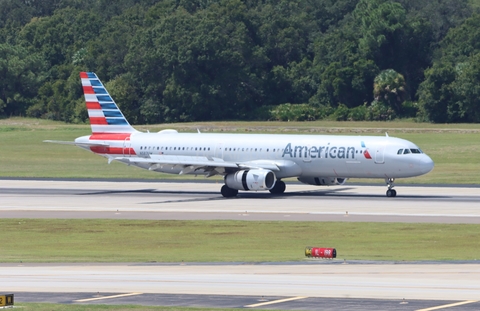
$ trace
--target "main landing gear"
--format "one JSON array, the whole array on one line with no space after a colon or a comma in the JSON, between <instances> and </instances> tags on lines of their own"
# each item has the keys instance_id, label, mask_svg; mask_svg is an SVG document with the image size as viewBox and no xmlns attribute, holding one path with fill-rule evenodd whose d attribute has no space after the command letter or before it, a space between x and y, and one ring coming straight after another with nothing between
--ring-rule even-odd
<instances>
[{"instance_id":1,"label":"main landing gear","mask_svg":"<svg viewBox=\"0 0 480 311\"><path fill-rule=\"evenodd\" d=\"M269 190L272 194L283 194L285 192L286 186L284 182L280 180L276 180L275 184L273 188Z\"/></svg>"},{"instance_id":2,"label":"main landing gear","mask_svg":"<svg viewBox=\"0 0 480 311\"><path fill-rule=\"evenodd\" d=\"M238 190L234 189L231 188L226 185L223 185L221 189L221 193L223 197L227 198L229 197L233 197L237 196L238 192Z\"/></svg>"},{"instance_id":3,"label":"main landing gear","mask_svg":"<svg viewBox=\"0 0 480 311\"><path fill-rule=\"evenodd\" d=\"M386 196L389 197L396 197L397 193L396 194L396 190L393 189L394 185L395 178L386 178L385 181L388 187L388 190L386 192Z\"/></svg>"}]
</instances>

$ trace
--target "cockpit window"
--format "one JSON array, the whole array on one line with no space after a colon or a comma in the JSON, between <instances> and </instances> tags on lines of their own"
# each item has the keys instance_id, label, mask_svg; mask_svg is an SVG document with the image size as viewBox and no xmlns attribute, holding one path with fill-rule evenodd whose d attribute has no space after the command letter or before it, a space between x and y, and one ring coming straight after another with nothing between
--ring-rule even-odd
<instances>
[{"instance_id":1,"label":"cockpit window","mask_svg":"<svg viewBox=\"0 0 480 311\"><path fill-rule=\"evenodd\" d=\"M399 149L397 153L398 154L402 154L403 153L403 149Z\"/></svg>"},{"instance_id":2,"label":"cockpit window","mask_svg":"<svg viewBox=\"0 0 480 311\"><path fill-rule=\"evenodd\" d=\"M418 154L423 153L418 149L410 149L410 151L414 154Z\"/></svg>"},{"instance_id":3,"label":"cockpit window","mask_svg":"<svg viewBox=\"0 0 480 311\"><path fill-rule=\"evenodd\" d=\"M410 154L410 150L409 149L405 149L403 154Z\"/></svg>"}]
</instances>

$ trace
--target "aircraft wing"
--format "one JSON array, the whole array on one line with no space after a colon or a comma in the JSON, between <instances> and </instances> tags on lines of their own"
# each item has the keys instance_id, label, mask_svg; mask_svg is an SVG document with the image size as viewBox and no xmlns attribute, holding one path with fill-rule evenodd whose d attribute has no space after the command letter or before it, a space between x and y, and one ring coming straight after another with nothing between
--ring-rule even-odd
<instances>
[{"instance_id":1,"label":"aircraft wing","mask_svg":"<svg viewBox=\"0 0 480 311\"><path fill-rule=\"evenodd\" d=\"M208 177L225 172L225 169L233 169L234 171L244 169L266 169L278 171L280 169L273 163L269 162L257 161L241 163L226 161L222 159L213 157L195 156L156 155L150 155L150 158L142 157L116 157L110 158L109 163L113 160L128 164L137 164L142 163L150 165L150 170L154 170L165 166L178 167L182 167L180 174L187 174L201 169L208 172Z\"/></svg>"}]
</instances>

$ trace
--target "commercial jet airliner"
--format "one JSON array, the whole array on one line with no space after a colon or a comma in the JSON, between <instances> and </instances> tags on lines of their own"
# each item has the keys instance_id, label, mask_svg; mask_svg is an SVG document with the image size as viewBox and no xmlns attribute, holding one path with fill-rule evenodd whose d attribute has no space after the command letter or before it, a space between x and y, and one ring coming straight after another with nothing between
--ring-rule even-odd
<instances>
[{"instance_id":1,"label":"commercial jet airliner","mask_svg":"<svg viewBox=\"0 0 480 311\"><path fill-rule=\"evenodd\" d=\"M285 182L281 179L296 177L302 183L318 186L327 185L343 185L348 178L375 178L384 179L388 188L386 192L387 197L396 197L394 182L396 178L414 177L428 173L434 168L434 162L419 147L407 140L385 136L290 135L270 134L219 134L195 133L179 133L175 130L169 129L154 133L139 132L130 125L95 73L81 71L80 75L92 131L91 135L76 138L74 142L46 141L55 143L72 144L107 158L109 162L116 161L157 172L177 174L202 174L208 177L220 174L225 179L220 193L225 197L236 197L239 191L269 191L273 194L283 194L286 188Z\"/></svg>"}]
</instances>

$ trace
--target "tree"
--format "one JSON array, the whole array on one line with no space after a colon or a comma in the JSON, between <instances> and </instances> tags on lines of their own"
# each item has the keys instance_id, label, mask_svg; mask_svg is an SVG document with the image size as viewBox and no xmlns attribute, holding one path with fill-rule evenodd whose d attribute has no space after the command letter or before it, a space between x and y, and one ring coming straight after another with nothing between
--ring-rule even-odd
<instances>
[{"instance_id":1,"label":"tree","mask_svg":"<svg viewBox=\"0 0 480 311\"><path fill-rule=\"evenodd\" d=\"M359 23L359 31L363 34L359 41L359 45L360 51L365 58L373 60L380 70L392 69L404 75L406 79L406 97L410 98L414 97L419 84L423 79L423 70L431 65L433 33L431 26L427 20L419 17L408 17L405 9L398 3L382 0L361 0L353 13L356 19Z\"/></svg>"},{"instance_id":2,"label":"tree","mask_svg":"<svg viewBox=\"0 0 480 311\"><path fill-rule=\"evenodd\" d=\"M402 104L405 99L405 80L403 76L392 69L388 69L381 72L375 77L374 82L374 88L373 92L375 101L382 102L393 109L398 113L402 113Z\"/></svg>"},{"instance_id":3,"label":"tree","mask_svg":"<svg viewBox=\"0 0 480 311\"><path fill-rule=\"evenodd\" d=\"M67 9L56 10L52 16L41 18L34 18L21 30L19 38L19 43L32 51L41 52L48 62L50 66L54 66L71 62L73 57L77 51L86 46L88 41L97 37L102 26L102 21L99 16L92 12L84 11L76 9L67 8Z\"/></svg>"},{"instance_id":4,"label":"tree","mask_svg":"<svg viewBox=\"0 0 480 311\"><path fill-rule=\"evenodd\" d=\"M27 107L33 103L39 87L44 77L42 74L45 64L43 59L37 54L30 54L26 49L19 46L14 46L7 44L0 44L0 115L19 115L24 114Z\"/></svg>"},{"instance_id":5,"label":"tree","mask_svg":"<svg viewBox=\"0 0 480 311\"><path fill-rule=\"evenodd\" d=\"M425 71L425 80L420 86L418 93L422 119L438 123L449 122L478 122L479 118L477 111L480 107L478 100L479 92L478 88L480 71L480 45L476 38L480 33L479 29L480 23L480 15L474 14L458 27L451 29L441 44L441 57L435 61L433 67Z\"/></svg>"}]
</instances>

